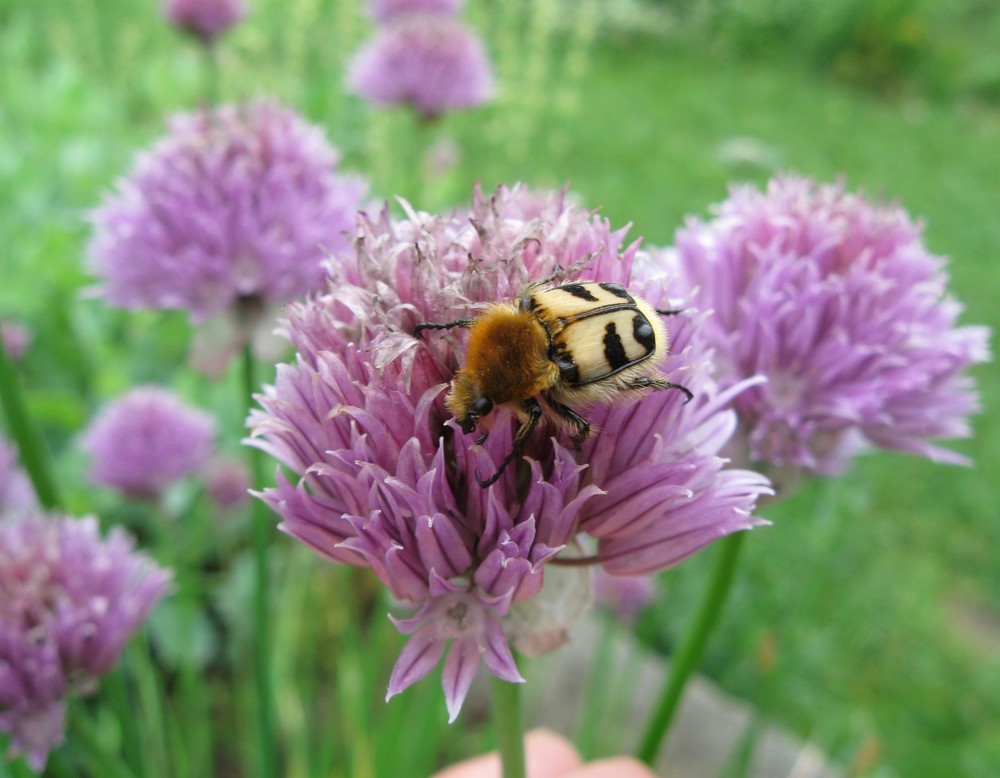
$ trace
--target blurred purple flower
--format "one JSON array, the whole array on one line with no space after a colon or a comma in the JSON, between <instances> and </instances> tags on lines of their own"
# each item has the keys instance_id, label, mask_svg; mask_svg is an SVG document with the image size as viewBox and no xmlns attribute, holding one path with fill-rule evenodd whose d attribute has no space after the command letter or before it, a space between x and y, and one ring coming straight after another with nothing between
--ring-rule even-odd
<instances>
[{"instance_id":1,"label":"blurred purple flower","mask_svg":"<svg viewBox=\"0 0 1000 778\"><path fill-rule=\"evenodd\" d=\"M185 309L197 323L221 312L252 319L267 309L323 286L322 258L347 247L356 209L367 187L360 178L337 175L338 154L320 128L309 124L290 109L271 101L260 101L177 115L171 120L168 135L139 156L129 176L119 181L116 190L93 215L95 233L89 246L90 268L100 281L96 292L111 304L127 308Z\"/></svg>"},{"instance_id":2,"label":"blurred purple flower","mask_svg":"<svg viewBox=\"0 0 1000 778\"><path fill-rule=\"evenodd\" d=\"M244 18L247 12L246 4L241 0L166 0L163 4L163 14L171 24L209 44L213 43L217 37Z\"/></svg>"},{"instance_id":3,"label":"blurred purple flower","mask_svg":"<svg viewBox=\"0 0 1000 778\"><path fill-rule=\"evenodd\" d=\"M652 577L648 575L639 576L629 575L611 575L602 568L597 568L594 577L594 594L596 602L612 610L619 619L627 624L631 624L646 605L652 601L655 593L655 585Z\"/></svg>"},{"instance_id":4,"label":"blurred purple flower","mask_svg":"<svg viewBox=\"0 0 1000 778\"><path fill-rule=\"evenodd\" d=\"M987 328L956 325L962 306L948 294L944 259L928 252L921 239L922 228L901 207L871 203L837 185L820 186L805 178L777 177L763 193L749 186L735 187L712 221L691 220L677 233L678 290L692 290L696 305L715 312L704 324L704 334L714 348L719 378L724 388L755 375L767 376L767 382L740 394L733 403L740 417L740 460L770 463L794 476L795 472L837 473L864 444L912 452L940 461L962 464L965 458L930 443L932 439L968 436L968 416L978 409L977 394L965 368L989 358Z\"/></svg>"},{"instance_id":5,"label":"blurred purple flower","mask_svg":"<svg viewBox=\"0 0 1000 778\"><path fill-rule=\"evenodd\" d=\"M373 19L381 23L386 23L398 16L418 12L426 12L447 15L456 15L462 4L462 0L371 0L368 7L368 15Z\"/></svg>"},{"instance_id":6,"label":"blurred purple flower","mask_svg":"<svg viewBox=\"0 0 1000 778\"><path fill-rule=\"evenodd\" d=\"M172 575L134 548L132 539L118 528L101 538L97 519L50 516L34 512L0 516L0 730L11 735L11 756L23 752L34 769L41 772L49 752L63 741L66 699L70 694L91 692L100 676L113 669L126 643L167 590Z\"/></svg>"},{"instance_id":7,"label":"blurred purple flower","mask_svg":"<svg viewBox=\"0 0 1000 778\"><path fill-rule=\"evenodd\" d=\"M264 409L251 414L253 441L300 478L291 484L279 469L276 484L261 496L283 518L281 529L332 561L371 567L397 598L418 608L414 616L394 622L410 637L391 675L389 697L425 675L445 656L443 683L451 719L457 715L481 659L495 676L511 681L521 680L508 644L552 627L517 616L542 590L544 565L565 549L577 557L584 546L596 550L591 561L620 574L658 570L677 563L716 538L760 523L751 515L757 497L769 491L766 480L754 472L725 470L717 454L734 430L735 416L723 408L730 399L716 393L695 334L700 324L691 317L676 317L671 330L672 351L662 370L694 391L695 400L686 406L680 392L658 392L626 406L588 408L588 419L602 429L578 452L545 420L524 449L525 458L486 490L475 484L473 472L492 473L512 445L514 416L498 410L489 439L480 447L458 431L443 403L446 387L462 360L461 332L413 338L414 325L421 321L447 321L473 313L488 301L510 299L560 266L567 277L624 283L656 305L666 304L662 286L646 283L631 272L637 244L624 245L624 230L612 232L605 220L567 204L562 193L551 194L545 206L523 188L501 189L490 199L476 191L470 213L435 216L408 211L406 220L361 217L355 251L331 259L332 292L289 306L285 329L299 352L295 363L278 365L276 384L258 398Z\"/></svg>"},{"instance_id":8,"label":"blurred purple flower","mask_svg":"<svg viewBox=\"0 0 1000 778\"><path fill-rule=\"evenodd\" d=\"M18 509L29 509L37 507L37 498L30 480L18 463L17 450L7 441L0 436L0 514Z\"/></svg>"},{"instance_id":9,"label":"blurred purple flower","mask_svg":"<svg viewBox=\"0 0 1000 778\"><path fill-rule=\"evenodd\" d=\"M172 392L161 388L146 386L133 389L106 406L83 433L82 447L91 457L90 481L116 488L129 495L156 496L173 482L202 468L212 454L216 426L213 418L204 412L191 408Z\"/></svg>"},{"instance_id":10,"label":"blurred purple flower","mask_svg":"<svg viewBox=\"0 0 1000 778\"><path fill-rule=\"evenodd\" d=\"M402 104L411 105L423 119L433 119L449 110L473 107L491 99L494 91L493 74L486 54L478 37L458 21L439 14L414 13L396 17L379 31L374 39L356 53L350 64L347 80L350 91L382 106Z\"/></svg>"},{"instance_id":11,"label":"blurred purple flower","mask_svg":"<svg viewBox=\"0 0 1000 778\"><path fill-rule=\"evenodd\" d=\"M10 320L1 320L0 325L0 338L2 338L2 345L10 359L14 361L20 360L24 355L32 340L31 332L24 324Z\"/></svg>"},{"instance_id":12,"label":"blurred purple flower","mask_svg":"<svg viewBox=\"0 0 1000 778\"><path fill-rule=\"evenodd\" d=\"M214 459L208 464L205 476L205 487L210 498L220 509L231 510L240 506L249 499L250 477L246 467L241 461L227 457L219 457Z\"/></svg>"}]
</instances>

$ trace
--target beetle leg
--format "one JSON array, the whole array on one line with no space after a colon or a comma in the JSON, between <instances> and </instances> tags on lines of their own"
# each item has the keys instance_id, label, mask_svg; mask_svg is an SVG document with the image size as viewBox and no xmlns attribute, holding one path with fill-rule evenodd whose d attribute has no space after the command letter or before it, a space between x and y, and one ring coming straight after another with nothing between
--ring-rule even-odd
<instances>
[{"instance_id":1,"label":"beetle leg","mask_svg":"<svg viewBox=\"0 0 1000 778\"><path fill-rule=\"evenodd\" d=\"M457 327L469 327L477 320L474 318L464 318L455 320L451 322L444 323L422 322L415 325L413 335L418 338L422 331L427 329L438 330L445 330Z\"/></svg>"},{"instance_id":2,"label":"beetle leg","mask_svg":"<svg viewBox=\"0 0 1000 778\"><path fill-rule=\"evenodd\" d=\"M652 388L656 390L661 390L674 388L679 390L684 393L686 397L685 404L693 399L693 395L691 391L682 385L670 382L665 379L652 376L641 376L630 380L625 383L625 389L635 389Z\"/></svg>"},{"instance_id":3,"label":"beetle leg","mask_svg":"<svg viewBox=\"0 0 1000 778\"><path fill-rule=\"evenodd\" d=\"M673 310L659 309L654 309L658 314L666 316L676 315L684 312L688 309L677 309Z\"/></svg>"},{"instance_id":4,"label":"beetle leg","mask_svg":"<svg viewBox=\"0 0 1000 778\"><path fill-rule=\"evenodd\" d=\"M590 424L581 416L569 407L557 401L547 394L542 394L547 403L559 416L570 424L574 428L574 432L572 440L578 449L589 436L591 429Z\"/></svg>"},{"instance_id":5,"label":"beetle leg","mask_svg":"<svg viewBox=\"0 0 1000 778\"><path fill-rule=\"evenodd\" d=\"M482 480L477 472L474 476L480 487L487 488L497 481L510 463L514 461L520 454L524 443L535 429L542 415L542 409L539 403L533 398L523 401L522 410L527 416L523 421L515 434L512 449L500 464L496 473L486 480Z\"/></svg>"}]
</instances>

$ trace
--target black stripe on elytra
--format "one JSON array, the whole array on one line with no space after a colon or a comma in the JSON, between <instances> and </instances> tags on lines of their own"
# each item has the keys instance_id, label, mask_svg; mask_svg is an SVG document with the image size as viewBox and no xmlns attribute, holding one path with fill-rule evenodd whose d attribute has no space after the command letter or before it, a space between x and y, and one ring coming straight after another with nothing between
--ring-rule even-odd
<instances>
[{"instance_id":1,"label":"black stripe on elytra","mask_svg":"<svg viewBox=\"0 0 1000 778\"><path fill-rule=\"evenodd\" d=\"M633 337L649 354L655 350L655 336L654 331L650 323L642 313L637 313L633 318Z\"/></svg>"},{"instance_id":2,"label":"black stripe on elytra","mask_svg":"<svg viewBox=\"0 0 1000 778\"><path fill-rule=\"evenodd\" d=\"M554 351L549 354L549 358L559 367L559 377L568 384L576 384L580 383L580 369L573 360L573 356L565 351Z\"/></svg>"},{"instance_id":3,"label":"black stripe on elytra","mask_svg":"<svg viewBox=\"0 0 1000 778\"><path fill-rule=\"evenodd\" d=\"M577 298L591 302L597 302L598 298L593 295L583 284L569 284L557 288Z\"/></svg>"},{"instance_id":4,"label":"black stripe on elytra","mask_svg":"<svg viewBox=\"0 0 1000 778\"><path fill-rule=\"evenodd\" d=\"M612 283L599 283L599 287L605 291L615 296L626 300L630 303L634 303L634 300L627 291L620 285Z\"/></svg>"},{"instance_id":5,"label":"black stripe on elytra","mask_svg":"<svg viewBox=\"0 0 1000 778\"><path fill-rule=\"evenodd\" d=\"M616 326L614 322L609 322L605 328L605 334L603 339L604 353L605 358L614 372L621 369L629 364L629 360L626 354L621 338L616 330Z\"/></svg>"}]
</instances>

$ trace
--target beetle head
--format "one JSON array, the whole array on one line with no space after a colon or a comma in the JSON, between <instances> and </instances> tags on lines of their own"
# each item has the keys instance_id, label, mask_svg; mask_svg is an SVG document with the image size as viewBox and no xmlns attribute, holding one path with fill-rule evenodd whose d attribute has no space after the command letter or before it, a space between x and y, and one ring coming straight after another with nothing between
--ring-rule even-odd
<instances>
[{"instance_id":1,"label":"beetle head","mask_svg":"<svg viewBox=\"0 0 1000 778\"><path fill-rule=\"evenodd\" d=\"M454 415L457 422L464 433L469 434L475 430L480 419L493 411L494 403L490 398L483 395L477 381L465 371L460 371L456 376L452 384L451 390L446 397L446 406Z\"/></svg>"}]
</instances>

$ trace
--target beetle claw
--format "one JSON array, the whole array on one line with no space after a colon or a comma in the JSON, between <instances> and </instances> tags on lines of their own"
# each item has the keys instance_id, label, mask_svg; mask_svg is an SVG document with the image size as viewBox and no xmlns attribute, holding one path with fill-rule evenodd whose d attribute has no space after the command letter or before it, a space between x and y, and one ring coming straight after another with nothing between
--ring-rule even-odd
<instances>
[{"instance_id":1,"label":"beetle claw","mask_svg":"<svg viewBox=\"0 0 1000 778\"><path fill-rule=\"evenodd\" d=\"M478 485L482 488L487 488L495 483L501 476L504 468L500 468L494 475L489 478L484 480L479 477L478 468L473 475Z\"/></svg>"}]
</instances>

